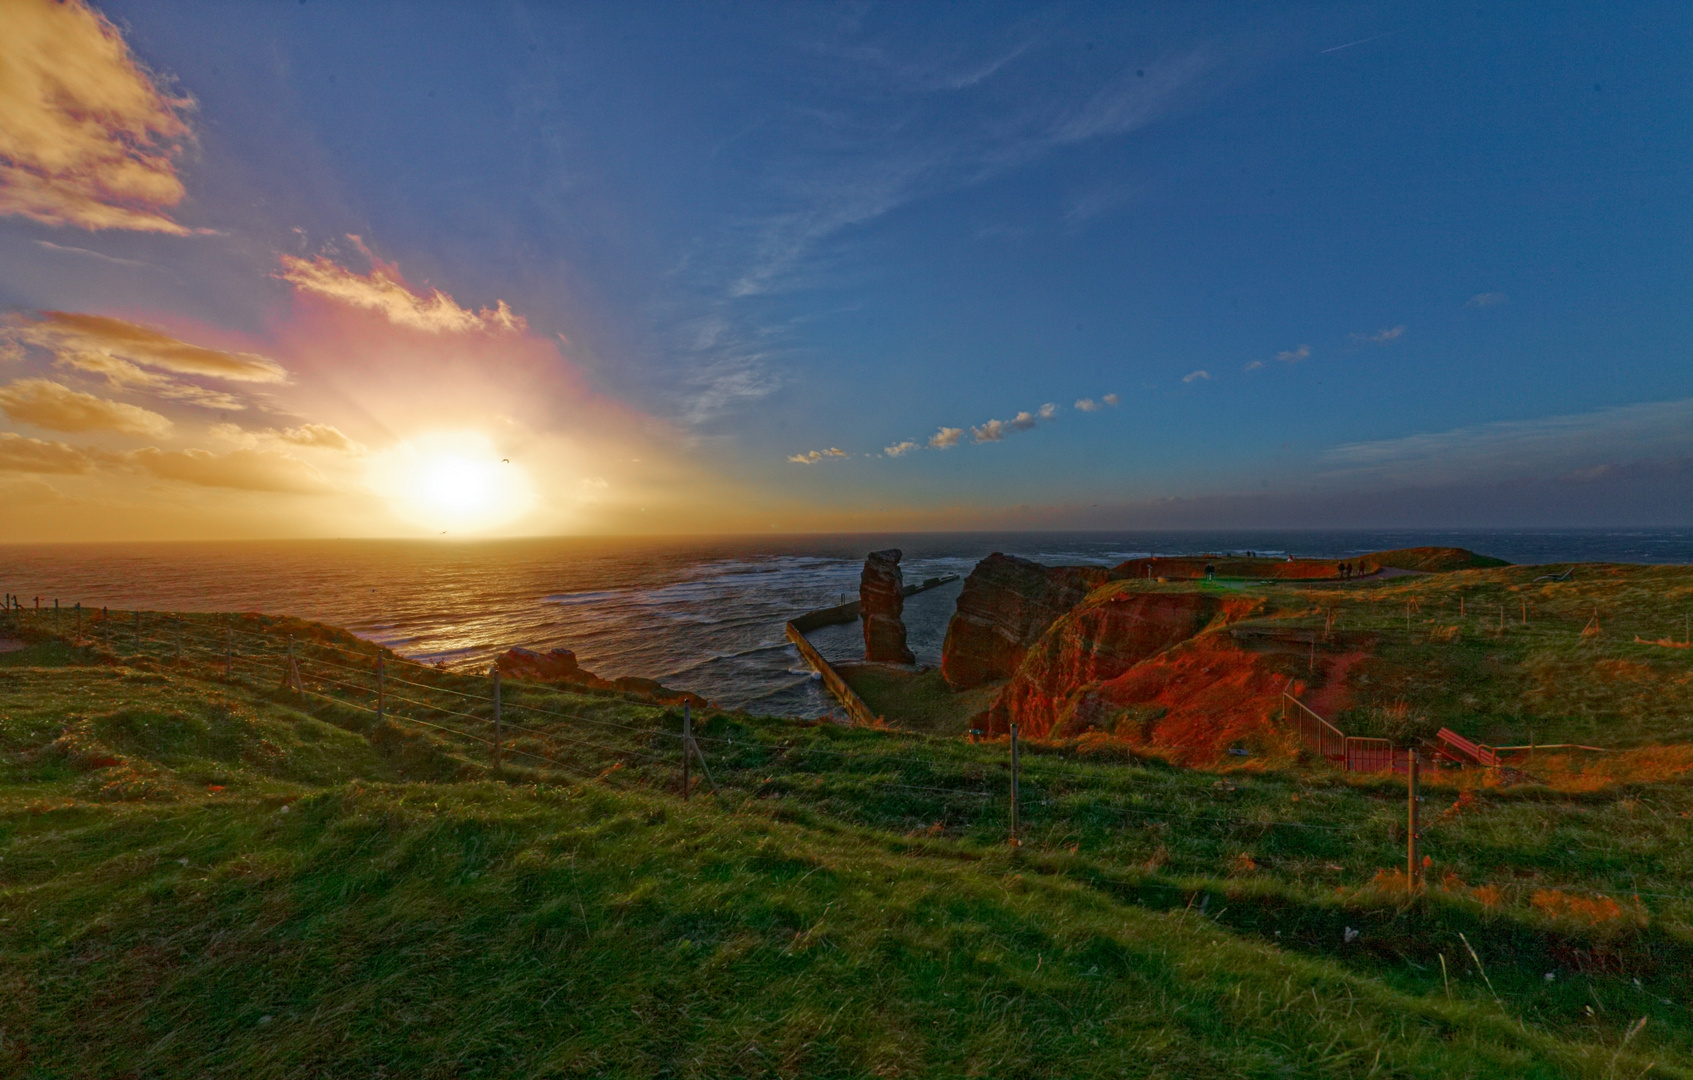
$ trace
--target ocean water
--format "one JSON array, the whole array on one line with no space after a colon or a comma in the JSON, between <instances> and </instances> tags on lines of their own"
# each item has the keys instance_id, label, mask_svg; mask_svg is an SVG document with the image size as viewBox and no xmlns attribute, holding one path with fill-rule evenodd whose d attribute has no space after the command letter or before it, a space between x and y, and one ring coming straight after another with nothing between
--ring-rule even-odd
<instances>
[{"instance_id":1,"label":"ocean water","mask_svg":"<svg viewBox=\"0 0 1693 1080\"><path fill-rule=\"evenodd\" d=\"M782 635L786 619L855 596L864 553L872 549L900 546L907 583L947 573L966 575L980 558L997 550L1051 564L1112 564L1136 556L1250 551L1333 557L1422 544L1452 544L1521 563L1603 562L1693 563L1693 531L1607 531L1416 532L1400 531L1306 532L983 533L662 539L565 538L474 542L338 541L0 546L0 586L25 598L123 609L260 611L323 620L421 660L477 669L507 647L571 648L585 666L604 676L641 675L700 693L719 704L778 714L815 717L833 711L832 702ZM920 663L936 665L961 582L908 598L905 615L910 643ZM859 623L817 630L810 639L832 661L861 657Z\"/></svg>"}]
</instances>

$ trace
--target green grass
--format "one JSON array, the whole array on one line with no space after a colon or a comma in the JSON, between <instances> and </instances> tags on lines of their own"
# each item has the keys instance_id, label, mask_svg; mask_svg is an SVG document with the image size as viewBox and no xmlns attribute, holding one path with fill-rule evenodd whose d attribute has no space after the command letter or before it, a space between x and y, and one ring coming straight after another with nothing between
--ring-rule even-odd
<instances>
[{"instance_id":1,"label":"green grass","mask_svg":"<svg viewBox=\"0 0 1693 1080\"><path fill-rule=\"evenodd\" d=\"M836 666L842 677L876 714L902 728L939 735L962 735L968 732L971 718L986 710L999 690L1002 682L985 684L963 692L953 692L936 668L916 673L896 667L870 664L846 664Z\"/></svg>"},{"instance_id":2,"label":"green grass","mask_svg":"<svg viewBox=\"0 0 1693 1080\"><path fill-rule=\"evenodd\" d=\"M678 799L673 713L618 699L508 683L503 717L520 750L494 783L486 746L447 731L373 717L371 683L308 640L376 651L308 624L250 619L234 677L222 679L215 617L200 618L180 663L166 635L143 656L41 640L0 660L0 1074L35 1077L380 1075L401 1076L1628 1076L1693 1074L1689 790L1683 783L1641 784L1575 794L1531 786L1480 791L1450 816L1455 790L1432 788L1424 808L1433 874L1501 888L1490 905L1456 884L1412 899L1370 883L1402 858L1404 794L1399 784L1294 768L1204 773L1075 743L1025 747L1021 848L1006 847L1006 746L713 712L696 719L718 794ZM487 732L483 680L404 667L411 716L467 733ZM1593 925L1535 907L1534 892L1616 896L1628 916ZM297 636L309 696L276 689L282 634Z\"/></svg>"}]
</instances>

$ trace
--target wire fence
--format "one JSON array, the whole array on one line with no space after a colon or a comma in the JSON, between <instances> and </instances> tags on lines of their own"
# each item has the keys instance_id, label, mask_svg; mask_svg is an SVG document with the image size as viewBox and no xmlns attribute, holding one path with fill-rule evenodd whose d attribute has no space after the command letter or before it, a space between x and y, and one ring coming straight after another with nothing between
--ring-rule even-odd
<instances>
[{"instance_id":1,"label":"wire fence","mask_svg":"<svg viewBox=\"0 0 1693 1080\"><path fill-rule=\"evenodd\" d=\"M934 799L946 808L1001 804L1004 811L1048 808L1145 824L1208 828L1233 836L1260 836L1279 829L1344 838L1356 835L1360 826L1268 816L1233 816L1201 812L1192 807L1127 805L1086 790L1062 794L1114 766L1035 756L1015 765L971 759L953 763L975 771L970 788L918 782L934 762L888 750L890 745L963 747L961 740L879 729L880 751L696 734L686 725L672 731L675 710L651 703L601 698L597 705L622 710L618 719L562 706L553 687L508 682L502 695L499 679L451 672L397 656L375 644L357 645L287 632L285 623L262 616L202 616L61 606L21 606L7 596L0 627L44 631L71 644L97 647L118 659L189 665L261 692L288 694L425 736L441 751L497 776L544 784L560 778L607 779L631 765L678 773L691 752L709 772L710 765L762 774L755 787L804 794L808 783L821 783L825 775L801 767L813 759L833 760L844 771L827 776L834 782ZM1408 751L1383 740L1348 736L1287 693L1283 717L1315 755L1343 770L1358 772L1405 772ZM1693 897L1637 890L1633 895L1693 902ZM630 708L648 714L649 724L630 723ZM1012 796L1020 778L1039 792ZM528 699L538 692L551 694L545 705ZM751 763L736 758L746 752L764 755ZM507 757L519 759L526 765L507 769ZM1006 775L990 781L996 767Z\"/></svg>"}]
</instances>

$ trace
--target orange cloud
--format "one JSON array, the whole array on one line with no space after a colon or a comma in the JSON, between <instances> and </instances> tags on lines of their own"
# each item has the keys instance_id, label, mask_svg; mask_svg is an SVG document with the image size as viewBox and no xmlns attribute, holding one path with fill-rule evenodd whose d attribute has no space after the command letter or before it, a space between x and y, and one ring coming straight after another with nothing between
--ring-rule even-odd
<instances>
[{"instance_id":1,"label":"orange cloud","mask_svg":"<svg viewBox=\"0 0 1693 1080\"><path fill-rule=\"evenodd\" d=\"M70 432L105 431L136 435L163 436L171 430L171 422L163 416L140 407L79 392L47 379L22 379L0 388L0 410L16 422L53 430Z\"/></svg>"},{"instance_id":2,"label":"orange cloud","mask_svg":"<svg viewBox=\"0 0 1693 1080\"><path fill-rule=\"evenodd\" d=\"M0 432L0 472L83 474L92 468L93 461L84 451L60 442L50 442L27 437L11 432Z\"/></svg>"},{"instance_id":3,"label":"orange cloud","mask_svg":"<svg viewBox=\"0 0 1693 1080\"><path fill-rule=\"evenodd\" d=\"M286 381L287 373L277 362L256 353L223 351L190 344L148 327L120 319L80 313L41 311L29 316L9 316L3 323L9 335L52 352L58 358L81 368L107 373L120 369L101 362L114 359L182 375L203 376L238 382L279 383Z\"/></svg>"},{"instance_id":4,"label":"orange cloud","mask_svg":"<svg viewBox=\"0 0 1693 1080\"><path fill-rule=\"evenodd\" d=\"M458 305L451 296L432 288L426 295L411 289L395 265L371 256L372 269L368 275L360 275L321 255L309 261L286 255L281 258L283 269L278 277L305 292L316 294L348 306L375 311L396 325L436 333L460 333L482 331L518 332L528 329L525 320L514 314L502 299L495 308L473 312Z\"/></svg>"},{"instance_id":5,"label":"orange cloud","mask_svg":"<svg viewBox=\"0 0 1693 1080\"><path fill-rule=\"evenodd\" d=\"M289 454L243 448L222 454L199 449L169 451L150 447L124 454L125 461L160 478L206 487L268 492L314 494L331 490L322 475L310 464Z\"/></svg>"},{"instance_id":6,"label":"orange cloud","mask_svg":"<svg viewBox=\"0 0 1693 1080\"><path fill-rule=\"evenodd\" d=\"M129 51L116 27L81 0L10 0L5 6L5 32L0 35L0 214L18 215L51 225L71 225L91 230L122 229L180 234L190 232L165 213L184 198L185 189L175 170L175 158L191 133L182 115L193 105L189 99L168 97Z\"/></svg>"}]
</instances>

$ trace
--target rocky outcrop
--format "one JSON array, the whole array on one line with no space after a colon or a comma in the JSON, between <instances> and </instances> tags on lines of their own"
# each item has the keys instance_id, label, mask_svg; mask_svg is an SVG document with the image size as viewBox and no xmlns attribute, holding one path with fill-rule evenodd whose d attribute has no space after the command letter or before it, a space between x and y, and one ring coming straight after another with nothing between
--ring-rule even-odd
<instances>
[{"instance_id":1,"label":"rocky outcrop","mask_svg":"<svg viewBox=\"0 0 1693 1080\"><path fill-rule=\"evenodd\" d=\"M1218 599L1204 593L1135 592L1126 583L1098 589L1054 623L1026 653L1014 676L989 711L989 732L1004 731L1014 721L1028 737L1071 734L1100 725L1089 691L1123 674L1134 666L1194 636L1209 623L1220 607Z\"/></svg>"},{"instance_id":2,"label":"rocky outcrop","mask_svg":"<svg viewBox=\"0 0 1693 1080\"><path fill-rule=\"evenodd\" d=\"M1031 645L1093 589L1107 582L1110 573L1101 567L1050 567L1017 557L995 553L978 563L966 580L945 637L941 669L944 680L956 691L1014 675Z\"/></svg>"},{"instance_id":3,"label":"rocky outcrop","mask_svg":"<svg viewBox=\"0 0 1693 1080\"><path fill-rule=\"evenodd\" d=\"M907 645L903 618L904 592L903 577L899 565L903 553L898 548L872 552L867 556L861 576L860 605L867 661L912 664L916 658Z\"/></svg>"},{"instance_id":4,"label":"rocky outcrop","mask_svg":"<svg viewBox=\"0 0 1693 1080\"><path fill-rule=\"evenodd\" d=\"M710 703L698 694L666 687L654 680L630 676L605 679L581 667L571 649L558 649L542 652L516 647L502 654L495 660L502 677L614 693L662 705L688 704L695 708L708 708Z\"/></svg>"}]
</instances>

